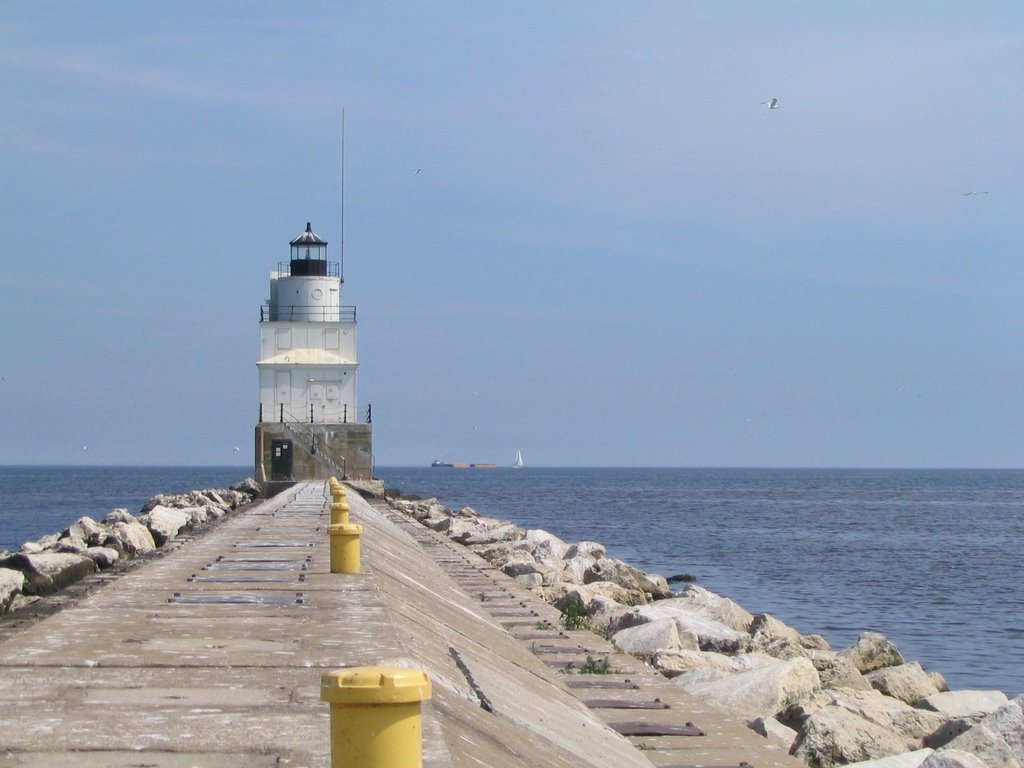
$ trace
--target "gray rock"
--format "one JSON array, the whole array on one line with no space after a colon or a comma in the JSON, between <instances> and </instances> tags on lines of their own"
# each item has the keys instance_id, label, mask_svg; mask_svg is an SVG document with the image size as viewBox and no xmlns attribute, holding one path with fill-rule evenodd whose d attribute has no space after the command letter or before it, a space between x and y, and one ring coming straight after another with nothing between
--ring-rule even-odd
<instances>
[{"instance_id":1,"label":"gray rock","mask_svg":"<svg viewBox=\"0 0 1024 768\"><path fill-rule=\"evenodd\" d=\"M642 657L650 657L661 651L698 650L696 638L691 634L685 634L686 644L681 637L675 619L666 618L620 630L609 637L610 641L623 652Z\"/></svg>"},{"instance_id":2,"label":"gray rock","mask_svg":"<svg viewBox=\"0 0 1024 768\"><path fill-rule=\"evenodd\" d=\"M920 764L920 768L989 768L988 764L977 756L970 753L954 749L936 751L930 755ZM1005 764L1001 768L1012 768L1011 764Z\"/></svg>"},{"instance_id":3,"label":"gray rock","mask_svg":"<svg viewBox=\"0 0 1024 768\"><path fill-rule=\"evenodd\" d=\"M625 613L608 628L611 632L662 618L672 618L676 620L681 632L691 631L698 637L701 650L735 653L744 645L748 638L747 634L739 632L720 622L694 611L692 601L684 599L670 598L646 605L636 607Z\"/></svg>"},{"instance_id":4,"label":"gray rock","mask_svg":"<svg viewBox=\"0 0 1024 768\"><path fill-rule=\"evenodd\" d=\"M32 541L24 542L19 551L25 554L40 554L46 552L55 550L58 545L60 537L56 534L49 534Z\"/></svg>"},{"instance_id":5,"label":"gray rock","mask_svg":"<svg viewBox=\"0 0 1024 768\"><path fill-rule=\"evenodd\" d=\"M863 761L847 765L846 768L916 768L935 751L929 747L912 751L877 759Z\"/></svg>"},{"instance_id":6,"label":"gray rock","mask_svg":"<svg viewBox=\"0 0 1024 768\"><path fill-rule=\"evenodd\" d=\"M120 557L120 553L115 549L109 547L99 546L95 546L85 549L83 554L91 559L100 570L114 566Z\"/></svg>"},{"instance_id":7,"label":"gray rock","mask_svg":"<svg viewBox=\"0 0 1024 768\"><path fill-rule=\"evenodd\" d=\"M738 632L749 633L754 620L754 616L741 606L730 599L711 592L695 584L689 584L682 590L674 595L673 600L686 605L691 611L705 616L729 627Z\"/></svg>"},{"instance_id":8,"label":"gray rock","mask_svg":"<svg viewBox=\"0 0 1024 768\"><path fill-rule=\"evenodd\" d=\"M724 674L730 674L736 671L733 666L733 658L724 654L687 650L678 650L674 651L659 651L651 658L652 666L668 678L675 678L692 671L699 670L710 670Z\"/></svg>"},{"instance_id":9,"label":"gray rock","mask_svg":"<svg viewBox=\"0 0 1024 768\"><path fill-rule=\"evenodd\" d=\"M969 718L978 719L997 710L1009 701L1008 697L1000 691L961 690L953 692L939 692L928 695L916 704L921 708L940 713L950 718Z\"/></svg>"},{"instance_id":10,"label":"gray rock","mask_svg":"<svg viewBox=\"0 0 1024 768\"><path fill-rule=\"evenodd\" d=\"M856 667L844 657L831 652L812 652L810 658L818 672L824 689L848 688L858 690L870 690L872 686Z\"/></svg>"},{"instance_id":11,"label":"gray rock","mask_svg":"<svg viewBox=\"0 0 1024 768\"><path fill-rule=\"evenodd\" d=\"M88 516L82 516L62 533L63 538L73 537L81 539L87 543L92 544L100 540L107 535L107 529Z\"/></svg>"},{"instance_id":12,"label":"gray rock","mask_svg":"<svg viewBox=\"0 0 1024 768\"><path fill-rule=\"evenodd\" d=\"M574 584L583 584L585 575L592 565L596 562L595 558L585 555L580 554L569 557L568 554L563 562L562 569L560 575L560 580L566 582Z\"/></svg>"},{"instance_id":13,"label":"gray rock","mask_svg":"<svg viewBox=\"0 0 1024 768\"><path fill-rule=\"evenodd\" d=\"M568 560L578 556L588 557L596 560L604 557L606 553L606 549L604 545L597 542L589 541L584 541L570 544L563 558Z\"/></svg>"},{"instance_id":14,"label":"gray rock","mask_svg":"<svg viewBox=\"0 0 1024 768\"><path fill-rule=\"evenodd\" d=\"M518 575L514 577L516 582L526 588L531 589L542 586L545 577L539 572L532 572Z\"/></svg>"},{"instance_id":15,"label":"gray rock","mask_svg":"<svg viewBox=\"0 0 1024 768\"><path fill-rule=\"evenodd\" d=\"M614 558L603 557L593 562L583 575L583 584L599 581L609 581L620 585L628 589L637 590L649 594L656 599L669 597L672 593L665 579L660 576L646 573Z\"/></svg>"},{"instance_id":16,"label":"gray rock","mask_svg":"<svg viewBox=\"0 0 1024 768\"><path fill-rule=\"evenodd\" d=\"M944 749L961 750L975 755L990 766L1013 768L1020 768L1024 763L1024 693L981 719L974 727L950 741Z\"/></svg>"},{"instance_id":17,"label":"gray rock","mask_svg":"<svg viewBox=\"0 0 1024 768\"><path fill-rule=\"evenodd\" d=\"M821 689L818 674L809 660L801 658L787 661L778 661L770 665L731 675L718 680L683 685L688 692L734 716L749 720L761 716L769 716L781 710L793 701L806 697ZM682 676L675 681L682 681Z\"/></svg>"},{"instance_id":18,"label":"gray rock","mask_svg":"<svg viewBox=\"0 0 1024 768\"><path fill-rule=\"evenodd\" d=\"M17 596L22 593L25 582L24 574L20 570L4 567L0 567L0 615L6 613L12 603Z\"/></svg>"},{"instance_id":19,"label":"gray rock","mask_svg":"<svg viewBox=\"0 0 1024 768\"><path fill-rule=\"evenodd\" d=\"M565 555L569 548L568 544L556 536L546 531L539 529L531 529L526 531L525 540L535 558L543 562L563 560Z\"/></svg>"},{"instance_id":20,"label":"gray rock","mask_svg":"<svg viewBox=\"0 0 1024 768\"><path fill-rule=\"evenodd\" d=\"M150 510L146 516L149 530L157 547L162 546L168 541L176 537L180 531L186 527L191 521L191 515L182 508L172 508L161 505L157 505Z\"/></svg>"},{"instance_id":21,"label":"gray rock","mask_svg":"<svg viewBox=\"0 0 1024 768\"><path fill-rule=\"evenodd\" d=\"M874 689L884 694L898 699L913 706L926 697L939 692L932 677L922 669L919 663L915 661L896 666L886 667L866 673L865 677Z\"/></svg>"},{"instance_id":22,"label":"gray rock","mask_svg":"<svg viewBox=\"0 0 1024 768\"><path fill-rule=\"evenodd\" d=\"M850 648L839 651L841 655L862 672L869 672L886 667L904 664L904 658L896 647L883 634L874 632L865 632L860 635L856 644Z\"/></svg>"},{"instance_id":23,"label":"gray rock","mask_svg":"<svg viewBox=\"0 0 1024 768\"><path fill-rule=\"evenodd\" d=\"M458 542L467 545L487 544L504 541L515 541L524 537L525 533L522 529L511 523L503 523L495 526L484 526L476 531L454 536L449 532L449 537Z\"/></svg>"},{"instance_id":24,"label":"gray rock","mask_svg":"<svg viewBox=\"0 0 1024 768\"><path fill-rule=\"evenodd\" d=\"M88 545L84 539L76 536L65 536L60 539L55 550L59 552L82 553L87 549Z\"/></svg>"},{"instance_id":25,"label":"gray rock","mask_svg":"<svg viewBox=\"0 0 1024 768\"><path fill-rule=\"evenodd\" d=\"M127 523L137 522L136 518L127 511L129 510L122 508L116 508L106 515L103 520L103 523L108 526L112 526L116 523L120 522Z\"/></svg>"},{"instance_id":26,"label":"gray rock","mask_svg":"<svg viewBox=\"0 0 1024 768\"><path fill-rule=\"evenodd\" d=\"M25 595L45 596L53 593L95 572L96 566L91 559L82 555L69 553L47 553L34 554L16 553L0 563L0 568L12 568L22 572L25 580L22 590Z\"/></svg>"},{"instance_id":27,"label":"gray rock","mask_svg":"<svg viewBox=\"0 0 1024 768\"><path fill-rule=\"evenodd\" d=\"M116 543L116 548L129 555L136 556L150 552L156 549L156 545L150 530L145 526L133 519L131 522L116 522L112 525L111 534ZM111 546L109 540L106 546Z\"/></svg>"},{"instance_id":28,"label":"gray rock","mask_svg":"<svg viewBox=\"0 0 1024 768\"><path fill-rule=\"evenodd\" d=\"M838 689L825 692L789 708L779 720L797 728L801 733L793 753L808 762L829 766L880 758L918 749L924 736L939 727L945 719L940 715L916 709L899 700L888 697L875 690L861 691Z\"/></svg>"},{"instance_id":29,"label":"gray rock","mask_svg":"<svg viewBox=\"0 0 1024 768\"><path fill-rule=\"evenodd\" d=\"M247 497L251 500L261 496L262 490L257 482L252 477L248 477L243 480L231 486L230 489Z\"/></svg>"}]
</instances>

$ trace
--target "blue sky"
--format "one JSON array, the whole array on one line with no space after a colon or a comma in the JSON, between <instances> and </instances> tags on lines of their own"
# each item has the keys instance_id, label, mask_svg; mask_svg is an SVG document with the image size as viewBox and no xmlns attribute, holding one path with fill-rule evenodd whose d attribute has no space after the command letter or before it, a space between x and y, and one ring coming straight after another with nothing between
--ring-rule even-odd
<instances>
[{"instance_id":1,"label":"blue sky","mask_svg":"<svg viewBox=\"0 0 1024 768\"><path fill-rule=\"evenodd\" d=\"M4 243L4 299L0 304L0 463L213 464L247 462L257 413L258 310L268 293L268 276L307 221L336 249L341 237L341 114L345 109L345 302L359 306L360 405L373 404L377 464L418 466L436 458L509 463L518 447L530 465L1024 467L1022 173L1024 169L1024 6L1011 2L584 2L450 3L57 2L8 0L0 5L0 234Z\"/></svg>"}]
</instances>

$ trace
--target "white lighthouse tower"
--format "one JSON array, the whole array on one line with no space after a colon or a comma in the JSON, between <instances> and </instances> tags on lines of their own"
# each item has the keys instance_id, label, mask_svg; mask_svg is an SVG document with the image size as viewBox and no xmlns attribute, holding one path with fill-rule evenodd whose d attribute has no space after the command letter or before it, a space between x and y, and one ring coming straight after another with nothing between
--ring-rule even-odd
<instances>
[{"instance_id":1,"label":"white lighthouse tower","mask_svg":"<svg viewBox=\"0 0 1024 768\"><path fill-rule=\"evenodd\" d=\"M270 275L270 300L261 308L260 327L259 392L260 419L256 431L256 472L260 482L291 481L331 477L369 478L372 474L370 413L359 414L357 396L356 307L341 305L341 288L344 281L338 262L328 261L327 242L313 232L308 222L305 230L290 242L290 259Z\"/></svg>"}]
</instances>

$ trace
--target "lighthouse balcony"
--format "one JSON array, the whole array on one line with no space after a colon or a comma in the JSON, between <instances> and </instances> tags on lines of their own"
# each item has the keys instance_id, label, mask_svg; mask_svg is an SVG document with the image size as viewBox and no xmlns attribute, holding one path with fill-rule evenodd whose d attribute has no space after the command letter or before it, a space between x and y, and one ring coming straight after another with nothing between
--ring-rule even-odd
<instances>
[{"instance_id":1,"label":"lighthouse balcony","mask_svg":"<svg viewBox=\"0 0 1024 768\"><path fill-rule=\"evenodd\" d=\"M260 322L274 322L278 321L291 322L305 321L318 322L333 322L356 323L356 306L343 306L339 307L302 305L265 305L260 306Z\"/></svg>"},{"instance_id":2,"label":"lighthouse balcony","mask_svg":"<svg viewBox=\"0 0 1024 768\"><path fill-rule=\"evenodd\" d=\"M340 263L312 258L293 259L288 262L278 262L278 274L282 276L301 277L328 277L341 278Z\"/></svg>"}]
</instances>

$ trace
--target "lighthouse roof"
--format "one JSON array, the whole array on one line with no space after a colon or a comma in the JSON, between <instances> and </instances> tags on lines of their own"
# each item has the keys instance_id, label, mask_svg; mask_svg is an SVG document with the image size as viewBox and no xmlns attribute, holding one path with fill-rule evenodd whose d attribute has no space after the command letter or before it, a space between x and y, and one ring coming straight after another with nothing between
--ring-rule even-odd
<instances>
[{"instance_id":1,"label":"lighthouse roof","mask_svg":"<svg viewBox=\"0 0 1024 768\"><path fill-rule=\"evenodd\" d=\"M305 246L314 245L319 246L321 245L326 246L328 243L311 230L311 225L308 221L305 231L299 235L290 242L290 246Z\"/></svg>"}]
</instances>

